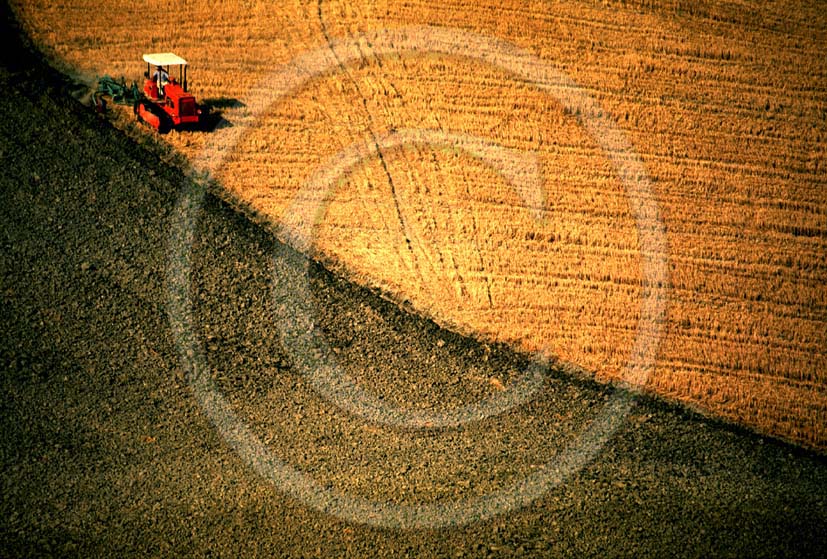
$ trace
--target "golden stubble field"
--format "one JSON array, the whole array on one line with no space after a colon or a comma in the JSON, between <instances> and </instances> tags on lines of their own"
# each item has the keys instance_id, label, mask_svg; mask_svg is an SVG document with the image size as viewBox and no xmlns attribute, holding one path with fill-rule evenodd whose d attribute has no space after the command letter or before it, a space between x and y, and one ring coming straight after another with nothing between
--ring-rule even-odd
<instances>
[{"instance_id":1,"label":"golden stubble field","mask_svg":"<svg viewBox=\"0 0 827 559\"><path fill-rule=\"evenodd\" d=\"M232 197L274 223L294 223L302 207L317 201L305 184L329 186L310 252L358 281L379 288L449 327L574 363L600 379L623 379L634 346L645 288L637 223L624 185L606 152L582 124L590 118L606 119L622 132L646 169L665 235L669 286L659 353L643 389L809 447L827 449L827 61L827 13L815 2L464 2L140 1L11 2L26 30L60 67L86 77L105 74L138 79L143 71L142 52L173 51L189 60L192 91L201 99L224 100L223 117L231 124L212 133L172 132L166 139L192 160L210 166ZM572 79L596 104L600 115L576 114L554 95L498 66L496 58L437 52L397 49L370 41L385 31L426 25L508 42ZM310 59L324 72L292 71L285 64ZM298 86L275 96L290 74Z\"/></svg>"}]
</instances>

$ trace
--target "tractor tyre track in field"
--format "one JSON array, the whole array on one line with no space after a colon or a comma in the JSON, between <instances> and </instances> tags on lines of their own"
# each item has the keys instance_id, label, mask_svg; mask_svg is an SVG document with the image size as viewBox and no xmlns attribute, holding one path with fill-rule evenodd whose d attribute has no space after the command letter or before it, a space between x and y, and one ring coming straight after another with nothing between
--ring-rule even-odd
<instances>
[{"instance_id":1,"label":"tractor tyre track in field","mask_svg":"<svg viewBox=\"0 0 827 559\"><path fill-rule=\"evenodd\" d=\"M337 53L323 17L322 0L318 0L317 7L317 12L320 28L325 40L341 71L353 85L361 101L361 105L367 118L367 129L382 168L387 180L400 229L411 257L412 265L415 273L421 277L421 271L417 263L417 257L410 236L410 231L399 204L395 184L382 151L374 126L374 120L373 116L366 106L367 100L360 87Z\"/></svg>"},{"instance_id":2,"label":"tractor tyre track in field","mask_svg":"<svg viewBox=\"0 0 827 559\"><path fill-rule=\"evenodd\" d=\"M489 308L493 308L493 302L491 294L491 281L490 272L486 267L480 247L478 232L477 218L473 208L469 213L471 218L472 227L471 238L473 239L475 251L479 262L479 269L481 274L484 279L485 283L486 298ZM471 193L468 180L465 184L466 193L471 199ZM459 275L459 271L457 268L457 275Z\"/></svg>"},{"instance_id":3,"label":"tractor tyre track in field","mask_svg":"<svg viewBox=\"0 0 827 559\"><path fill-rule=\"evenodd\" d=\"M4 163L0 178L0 332L0 467L0 557L424 557L819 557L827 544L827 462L824 457L648 399L640 399L624 423L590 463L526 507L483 520L435 529L383 529L321 513L256 475L218 433L195 400L176 353L176 336L167 319L169 231L181 190L192 186L173 154L146 129L125 134L70 96L71 87L22 42L0 53L0 150ZM555 455L560 446L575 439L612 390L550 369L544 374L547 389L522 407L459 429L404 430L364 421L323 400L296 372L271 323L280 292L309 276L317 329L352 375L389 402L404 407L458 406L480 400L527 365L525 356L448 332L309 262L212 195L206 195L193 248L192 310L211 366L211 380L272 451L321 482L366 499L413 504L443 502L500 488ZM19 31L3 12L2 33L16 41ZM283 274L273 280L274 258Z\"/></svg>"}]
</instances>

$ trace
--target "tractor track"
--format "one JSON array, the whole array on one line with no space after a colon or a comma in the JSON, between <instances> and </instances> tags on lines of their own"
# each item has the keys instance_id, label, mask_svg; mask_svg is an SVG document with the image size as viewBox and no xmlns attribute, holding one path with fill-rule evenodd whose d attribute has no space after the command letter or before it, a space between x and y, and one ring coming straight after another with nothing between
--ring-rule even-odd
<instances>
[{"instance_id":1,"label":"tractor track","mask_svg":"<svg viewBox=\"0 0 827 559\"><path fill-rule=\"evenodd\" d=\"M404 216L400 203L396 185L387 163L374 128L374 116L367 108L367 99L360 87L336 52L324 18L322 5L324 0L317 0L317 14L321 32L341 71L353 85L361 101L361 106L369 121L368 130L381 166L386 177L397 220L407 248L411 256L411 262L415 273L420 277L420 284L424 285L423 271L418 262L420 258L426 261L434 274L444 273L446 264L443 252L438 245L432 244L427 248L422 246L421 240L414 239L414 228L410 226ZM451 260L455 278L459 281L462 293L467 293L465 282L460 273L452 255ZM493 308L493 302L491 296L489 279L486 275L486 295L489 308ZM433 250L436 254L440 264L439 271L429 255L429 249ZM418 258L414 244L418 245L421 254ZM478 243L475 239L475 245L480 259ZM359 54L365 59L364 53Z\"/></svg>"},{"instance_id":2,"label":"tractor track","mask_svg":"<svg viewBox=\"0 0 827 559\"><path fill-rule=\"evenodd\" d=\"M0 53L0 152L3 158L0 213L0 366L0 463L0 557L536 557L679 556L819 557L827 543L827 459L644 397L598 455L566 481L524 508L466 524L435 529L384 529L338 519L283 494L277 484L257 476L217 431L194 398L176 353L176 334L166 319L169 230L188 179L154 135L130 138L70 96L71 86L23 42ZM315 393L290 364L296 348L283 347L274 332L273 261L286 273L277 280L289 291L294 282L308 282L317 314L314 325L355 378L391 404L404 407L459 406L489 396L494 378L505 387L527 359L503 347L486 345L442 329L309 262L218 199L206 195L193 244L193 311L211 368L211 380L274 452L321 482L368 499L413 503L485 493L553 455L557 444L588 424L591 412L612 390L553 370L544 375L548 390L518 409L454 430L409 430L390 428L347 414ZM3 35L22 42L15 24L3 11Z\"/></svg>"},{"instance_id":3,"label":"tractor track","mask_svg":"<svg viewBox=\"0 0 827 559\"><path fill-rule=\"evenodd\" d=\"M396 190L396 186L380 146L374 127L373 116L366 106L367 100L359 85L341 59L335 49L333 41L329 33L324 19L322 5L324 0L317 0L317 14L320 28L325 40L341 71L353 85L357 94L361 100L368 123L367 129L384 173L387 180L397 219L408 250L411 254L412 265L421 279L421 271L418 266L416 254L410 236L409 229L400 206Z\"/></svg>"}]
</instances>

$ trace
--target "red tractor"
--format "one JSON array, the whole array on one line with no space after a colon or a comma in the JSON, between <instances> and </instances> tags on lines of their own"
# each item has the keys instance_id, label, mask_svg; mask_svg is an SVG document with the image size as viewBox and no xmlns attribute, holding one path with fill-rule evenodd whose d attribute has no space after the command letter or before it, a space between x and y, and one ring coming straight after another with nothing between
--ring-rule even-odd
<instances>
[{"instance_id":1,"label":"red tractor","mask_svg":"<svg viewBox=\"0 0 827 559\"><path fill-rule=\"evenodd\" d=\"M134 111L139 121L146 122L161 133L165 133L174 128L198 127L202 124L203 114L202 108L197 104L194 96L187 92L187 62L182 58L172 53L157 53L153 54L144 54L142 58L147 64L142 97L134 103ZM177 67L178 78L171 77L170 72L173 67Z\"/></svg>"}]
</instances>

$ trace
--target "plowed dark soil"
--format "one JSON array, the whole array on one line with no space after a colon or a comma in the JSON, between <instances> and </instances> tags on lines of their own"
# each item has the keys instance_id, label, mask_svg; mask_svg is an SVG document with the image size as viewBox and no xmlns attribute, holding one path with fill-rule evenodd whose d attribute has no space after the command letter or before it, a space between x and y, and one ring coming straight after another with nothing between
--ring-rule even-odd
<instances>
[{"instance_id":1,"label":"plowed dark soil","mask_svg":"<svg viewBox=\"0 0 827 559\"><path fill-rule=\"evenodd\" d=\"M0 197L2 308L0 312L0 460L3 472L0 505L0 556L145 557L149 556L306 557L610 557L820 557L827 543L827 464L822 457L646 399L630 405L628 395L543 367L541 388L516 406L507 406L529 358L449 333L308 262L209 193L194 212L181 207L183 194L201 192L154 140L133 140L69 95L70 86L22 42L0 53ZM536 472L554 471L556 461L562 474L531 499ZM185 215L194 216L191 251L180 249ZM351 383L312 374L333 361ZM601 410L613 410L614 428L599 437ZM189 290L177 290L181 265L189 270ZM17 39L17 28L4 17L3 35ZM256 454L248 440L258 441L268 454ZM469 512L454 503L478 502Z\"/></svg>"}]
</instances>

